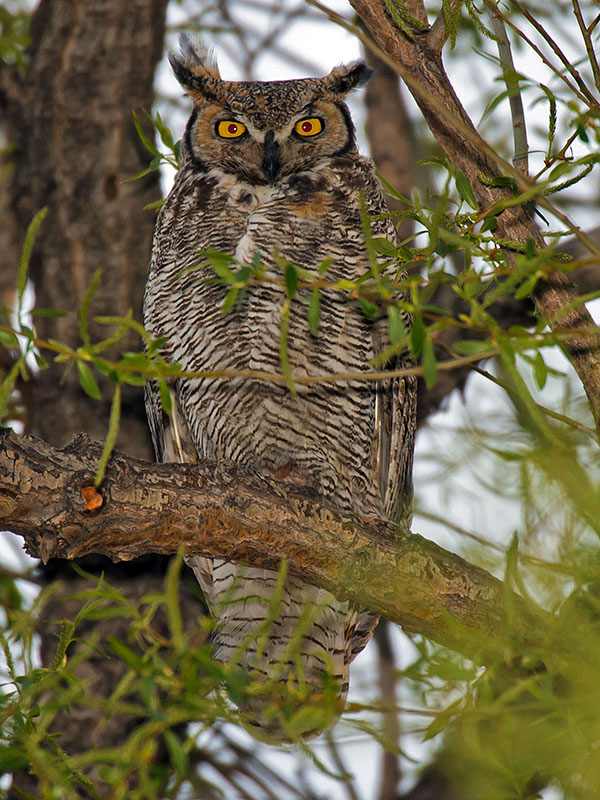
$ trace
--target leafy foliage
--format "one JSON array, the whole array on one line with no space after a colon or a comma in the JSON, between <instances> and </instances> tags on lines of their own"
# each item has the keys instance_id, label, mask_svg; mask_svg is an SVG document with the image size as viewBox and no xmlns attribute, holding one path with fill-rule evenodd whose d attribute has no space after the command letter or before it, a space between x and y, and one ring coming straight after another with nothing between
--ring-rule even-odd
<instances>
[{"instance_id":1,"label":"leafy foliage","mask_svg":"<svg viewBox=\"0 0 600 800\"><path fill-rule=\"evenodd\" d=\"M435 388L442 374L469 365L502 396L504 412L461 427L447 446L436 449L433 483L447 488L437 520L460 537L465 555L504 576L508 621L502 652L484 659L481 635L466 654L452 653L414 635L410 662L399 672L413 705L403 709L407 732L439 744L439 759L464 797L533 798L548 784L568 798L593 798L600 783L598 714L600 489L598 484L596 433L581 390L559 353L576 332L551 332L547 320L531 317L527 324L504 324L498 309L516 302L527 305L553 270L572 272L585 262L568 258L561 249L566 238L575 235L597 260L598 250L564 212L574 189L583 193L597 175L599 157L598 64L590 47L599 17L581 26L582 59L575 66L528 8L515 1L512 11L488 2L490 13L500 15L512 38L537 53L541 49L524 31L527 23L549 44L554 58L542 54L551 78L538 81L520 71L508 72L496 56L485 55L503 82L486 102L481 125L492 127L498 150L506 151L497 115L516 94L531 101L530 122L541 144L531 154L531 178L526 186L508 167L477 178L485 186L502 190L502 197L484 208L478 206L470 180L436 151L421 163L431 179L429 188L406 198L388 186L389 194L406 204L396 218L413 220L416 232L399 246L370 235L370 219L363 220L372 269L357 280L329 281L329 263L299 265L280 260L277 280L266 276L258 254L250 267L214 250L201 254L192 278L223 287L222 312L229 313L242 304L250 287L268 282L281 296L280 371L256 376L240 370L188 373L161 358L162 341L151 339L132 315L93 318L93 300L102 276L95 276L76 313L82 345L74 348L53 340L40 340L25 315L23 303L30 253L45 211L35 216L24 244L16 292L18 307L13 324L0 326L0 341L14 358L0 389L0 405L10 423L18 418L15 397L20 384L51 358L76 369L82 388L92 399L110 391L112 408L106 444L96 478L99 484L117 434L122 385L157 380L165 413L173 410L169 383L175 378L227 379L245 376L285 383L291 392L308 379L295 373L287 355L291 320L300 319L318 336L324 290L357 304L366 318L386 317L391 346L372 363L371 381L390 379L389 360L408 348L428 389ZM1 641L6 667L0 705L0 769L9 772L31 764L40 780L40 796L72 796L76 786L95 796L85 772L94 766L116 797L181 797L186 791L218 797L201 766L216 761L204 748L202 732L224 720L242 723L222 687L234 702L260 695L289 723L292 737L329 709L283 702L272 686L260 685L233 665L227 668L212 661L206 639L211 624L205 621L189 631L183 623L178 595L180 561L175 561L166 579L164 592L131 602L102 579L80 596L81 610L75 621L56 621L57 648L52 666L41 670L35 658L35 620L49 597L44 591L28 609L13 578L0 575L0 594L5 612ZM99 706L110 716L134 719L124 747L71 757L62 750L53 725L60 713ZM494 540L453 522L447 510L456 496L465 508L483 502L471 492L476 483L493 498L503 497L518 507L514 529L503 519L493 520ZM494 42L486 17L472 1L461 5L444 0L439 5L456 58L473 40ZM499 238L496 233L500 217L513 207L544 211L544 245ZM144 113L165 149L160 151L134 112L134 125L151 158L148 167L130 180L178 162L179 147L161 116ZM76 668L97 654L123 663L123 677L108 700L89 693ZM379 714L386 711L370 684L366 702L351 705L345 719L390 748ZM130 638L79 639L81 622L119 616L130 619ZM523 642L511 591L546 622L532 639ZM421 27L397 0L386 0L387 11L408 37ZM105 357L131 330L139 336L140 348ZM409 276L392 280L381 276L377 265L392 261ZM89 319L106 327L107 337L92 341ZM469 488L451 482L452 476L469 467ZM310 380L345 382L358 376L324 375ZM575 299L575 308L600 296L598 289ZM419 519L436 518L419 497ZM157 633L155 621L166 619L167 635ZM32 315L62 313L38 308Z\"/></svg>"}]
</instances>

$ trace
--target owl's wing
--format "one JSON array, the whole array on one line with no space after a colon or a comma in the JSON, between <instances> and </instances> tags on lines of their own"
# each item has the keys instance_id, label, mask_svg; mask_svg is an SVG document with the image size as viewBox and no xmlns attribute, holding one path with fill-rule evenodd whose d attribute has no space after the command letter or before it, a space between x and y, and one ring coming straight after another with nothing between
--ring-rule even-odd
<instances>
[{"instance_id":1,"label":"owl's wing","mask_svg":"<svg viewBox=\"0 0 600 800\"><path fill-rule=\"evenodd\" d=\"M385 513L392 520L409 527L412 513L412 467L416 419L416 379L413 375L381 381L376 384L376 406L375 421L376 465L378 483ZM389 343L386 317L382 317L373 325L373 341L375 354L382 352ZM397 233L392 219L378 219L373 222L372 235L384 237L393 244L397 244ZM377 183L377 190L369 192L368 211L372 216L387 212L382 192ZM412 365L411 358L408 354L394 357L385 367L391 370L403 369ZM398 271L397 265L392 264L387 269L395 275ZM409 320L407 316L405 322L408 328Z\"/></svg>"},{"instance_id":2,"label":"owl's wing","mask_svg":"<svg viewBox=\"0 0 600 800\"><path fill-rule=\"evenodd\" d=\"M146 381L144 388L144 398L147 418L157 462L163 461L164 447L164 412L160 401L159 390L157 381Z\"/></svg>"},{"instance_id":3,"label":"owl's wing","mask_svg":"<svg viewBox=\"0 0 600 800\"><path fill-rule=\"evenodd\" d=\"M415 430L416 392L416 380L414 375L380 382L377 386L376 404L375 433L377 448L377 475L385 512L388 518L408 527L412 516L412 465ZM388 369L402 369L411 365L409 358L397 358L387 365Z\"/></svg>"},{"instance_id":4,"label":"owl's wing","mask_svg":"<svg viewBox=\"0 0 600 800\"><path fill-rule=\"evenodd\" d=\"M198 460L188 427L181 409L177 393L178 381L170 388L172 399L172 411L170 416L163 411L157 381L147 381L145 387L145 403L147 416L157 460L164 462L193 463ZM186 563L194 572L202 590L209 603L213 601L213 559L196 556L185 557Z\"/></svg>"}]
</instances>

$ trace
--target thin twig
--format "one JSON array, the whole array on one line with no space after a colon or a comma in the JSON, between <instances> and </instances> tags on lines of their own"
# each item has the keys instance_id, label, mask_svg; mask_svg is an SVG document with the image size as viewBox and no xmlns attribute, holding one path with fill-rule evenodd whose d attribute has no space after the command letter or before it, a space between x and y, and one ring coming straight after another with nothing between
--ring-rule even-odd
<instances>
[{"instance_id":1,"label":"thin twig","mask_svg":"<svg viewBox=\"0 0 600 800\"><path fill-rule=\"evenodd\" d=\"M508 25L522 40L526 42L533 51L539 56L542 61L554 74L557 77L566 84L570 91L574 93L586 106L590 104L590 100L588 96L578 89L567 77L564 72L559 69L548 59L540 48L514 23L502 12L493 0L483 0L490 10L498 15L506 25ZM592 105L596 105L596 101L592 99Z\"/></svg>"},{"instance_id":2,"label":"thin twig","mask_svg":"<svg viewBox=\"0 0 600 800\"><path fill-rule=\"evenodd\" d=\"M328 749L331 756L334 766L341 777L348 800L360 800L355 787L353 777L346 767L344 763L335 739L330 732L326 736Z\"/></svg>"},{"instance_id":3,"label":"thin twig","mask_svg":"<svg viewBox=\"0 0 600 800\"><path fill-rule=\"evenodd\" d=\"M548 416L576 429L590 437L595 441L598 441L595 430L576 420L553 410L539 403L537 405L540 410ZM473 365L473 370L497 385L508 393L516 393L514 389L487 371L477 365Z\"/></svg>"},{"instance_id":4,"label":"thin twig","mask_svg":"<svg viewBox=\"0 0 600 800\"><path fill-rule=\"evenodd\" d=\"M489 11L492 30L496 38L500 62L509 100L512 120L514 151L513 165L528 176L528 144L526 123L519 80L517 78L509 39L502 19L494 11Z\"/></svg>"},{"instance_id":5,"label":"thin twig","mask_svg":"<svg viewBox=\"0 0 600 800\"><path fill-rule=\"evenodd\" d=\"M379 669L378 676L382 710L382 721L384 733L389 746L384 749L381 757L380 780L378 800L389 800L397 796L398 788L401 778L401 768L399 750L401 732L399 714L397 710L398 703L397 696L397 667L390 633L391 623L384 619L379 624L375 631L374 640L377 648Z\"/></svg>"},{"instance_id":6,"label":"thin twig","mask_svg":"<svg viewBox=\"0 0 600 800\"><path fill-rule=\"evenodd\" d=\"M25 572L23 572L5 567L0 567L0 576L8 579L25 581L37 586L41 586L41 580L35 577L34 572L35 568L31 568Z\"/></svg>"},{"instance_id":7,"label":"thin twig","mask_svg":"<svg viewBox=\"0 0 600 800\"><path fill-rule=\"evenodd\" d=\"M597 440L596 431L582 423L545 406L538 403L537 405L540 410L548 416L572 427L589 436L595 441ZM507 384L493 375L488 371L482 368L477 363L470 366L473 370L498 386L508 393L516 394L515 390ZM435 344L446 352L454 359L457 355L455 350L450 347L446 346L442 341L436 340ZM438 363L438 369L442 366Z\"/></svg>"},{"instance_id":8,"label":"thin twig","mask_svg":"<svg viewBox=\"0 0 600 800\"><path fill-rule=\"evenodd\" d=\"M578 71L573 65L571 61L562 51L556 42L546 30L519 0L511 0L512 5L518 10L547 43L562 63L564 67L574 79L579 87L582 93L587 97L587 101L592 105L598 105L598 100L590 90Z\"/></svg>"},{"instance_id":9,"label":"thin twig","mask_svg":"<svg viewBox=\"0 0 600 800\"><path fill-rule=\"evenodd\" d=\"M415 517L419 517L441 525L445 528L473 541L478 544L497 552L505 557L509 549L504 545L496 542L477 534L449 521L446 516L442 516L425 510L420 508L415 508ZM525 553L520 550L519 555L520 560L533 566L540 567L555 573L574 576L580 573L580 566L569 567L557 562L553 562Z\"/></svg>"},{"instance_id":10,"label":"thin twig","mask_svg":"<svg viewBox=\"0 0 600 800\"><path fill-rule=\"evenodd\" d=\"M376 44L373 39L343 17L317 0L305 0L311 5L319 9L333 21L353 34L380 58L397 72L409 87L413 91L423 100L438 110L460 135L473 144L509 176L514 178L520 190L524 192L532 188L533 184L509 162L497 153L477 132L455 113L440 102L439 98L427 88L402 65ZM561 213L545 196L537 196L536 203L554 216L594 254L600 257L600 248L587 237L580 227L571 221L566 214ZM588 101L544 56L535 45L525 37L523 37L548 65L587 105ZM492 8L496 8L489 0L483 1ZM503 20L515 28L502 14Z\"/></svg>"},{"instance_id":11,"label":"thin twig","mask_svg":"<svg viewBox=\"0 0 600 800\"><path fill-rule=\"evenodd\" d=\"M433 49L441 51L447 39L446 22L444 8L442 8L431 26L427 35L428 42ZM455 11L461 0L449 0L448 6L451 14Z\"/></svg>"},{"instance_id":12,"label":"thin twig","mask_svg":"<svg viewBox=\"0 0 600 800\"><path fill-rule=\"evenodd\" d=\"M591 69L593 74L596 87L600 92L600 65L596 56L594 44L591 37L592 27L597 24L600 14L589 27L586 27L578 0L572 0L574 11L586 48Z\"/></svg>"}]
</instances>

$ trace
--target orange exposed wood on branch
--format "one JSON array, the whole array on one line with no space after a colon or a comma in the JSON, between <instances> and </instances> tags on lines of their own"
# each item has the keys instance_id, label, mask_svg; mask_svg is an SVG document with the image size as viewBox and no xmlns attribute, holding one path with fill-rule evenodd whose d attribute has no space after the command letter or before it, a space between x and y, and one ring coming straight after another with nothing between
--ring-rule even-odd
<instances>
[{"instance_id":1,"label":"orange exposed wood on branch","mask_svg":"<svg viewBox=\"0 0 600 800\"><path fill-rule=\"evenodd\" d=\"M224 558L273 569L286 557L291 570L341 597L357 601L401 624L407 632L419 633L468 654L492 652L507 634L504 585L488 573L416 534L398 533L382 520L361 522L345 517L323 503L309 490L267 480L235 465L205 460L196 465L151 464L115 454L110 460L102 490L103 505L91 511L81 489L90 486L102 447L79 435L65 449L56 449L41 440L0 430L0 526L24 537L28 553L46 560L51 557L72 558L92 553L104 554L116 562L149 553L174 553L183 544L187 553ZM516 636L537 638L543 625L523 607Z\"/></svg>"},{"instance_id":2,"label":"orange exposed wood on branch","mask_svg":"<svg viewBox=\"0 0 600 800\"><path fill-rule=\"evenodd\" d=\"M89 511L94 511L102 507L103 501L102 495L98 491L95 486L82 486L81 493L84 499L86 508Z\"/></svg>"}]
</instances>

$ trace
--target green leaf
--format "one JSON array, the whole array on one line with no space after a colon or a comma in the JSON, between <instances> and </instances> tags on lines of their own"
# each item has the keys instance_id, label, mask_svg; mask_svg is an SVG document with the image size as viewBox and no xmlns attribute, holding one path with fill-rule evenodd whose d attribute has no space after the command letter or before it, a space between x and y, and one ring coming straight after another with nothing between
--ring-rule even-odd
<instances>
[{"instance_id":1,"label":"green leaf","mask_svg":"<svg viewBox=\"0 0 600 800\"><path fill-rule=\"evenodd\" d=\"M516 300L519 300L530 296L540 276L536 273L529 276L518 288L515 292L514 296Z\"/></svg>"},{"instance_id":2,"label":"green leaf","mask_svg":"<svg viewBox=\"0 0 600 800\"><path fill-rule=\"evenodd\" d=\"M172 133L170 129L163 121L158 111L153 119L150 114L146 114L153 123L158 131L162 142L172 151L174 150L174 143Z\"/></svg>"},{"instance_id":3,"label":"green leaf","mask_svg":"<svg viewBox=\"0 0 600 800\"><path fill-rule=\"evenodd\" d=\"M415 314L412 322L411 331L411 354L414 356L419 356L422 351L425 338L425 330L422 318L420 314Z\"/></svg>"},{"instance_id":4,"label":"green leaf","mask_svg":"<svg viewBox=\"0 0 600 800\"><path fill-rule=\"evenodd\" d=\"M143 207L143 210L160 210L164 204L165 200L166 199L163 198L147 204Z\"/></svg>"},{"instance_id":5,"label":"green leaf","mask_svg":"<svg viewBox=\"0 0 600 800\"><path fill-rule=\"evenodd\" d=\"M147 369L151 363L145 354L134 352L124 352L121 357L121 363L129 367L141 369Z\"/></svg>"},{"instance_id":6,"label":"green leaf","mask_svg":"<svg viewBox=\"0 0 600 800\"><path fill-rule=\"evenodd\" d=\"M437 715L430 724L425 732L423 739L425 741L432 738L445 730L452 721L454 717L453 711L458 709L462 700L458 700L454 702L446 709Z\"/></svg>"},{"instance_id":7,"label":"green leaf","mask_svg":"<svg viewBox=\"0 0 600 800\"><path fill-rule=\"evenodd\" d=\"M587 133L584 125L579 121L576 126L576 130L578 138L585 143L589 143L589 137Z\"/></svg>"},{"instance_id":8,"label":"green leaf","mask_svg":"<svg viewBox=\"0 0 600 800\"><path fill-rule=\"evenodd\" d=\"M56 653L52 663L49 669L54 672L63 666L66 652L68 647L72 640L75 627L73 620L63 620L61 623L61 631Z\"/></svg>"},{"instance_id":9,"label":"green leaf","mask_svg":"<svg viewBox=\"0 0 600 800\"><path fill-rule=\"evenodd\" d=\"M447 245L442 238L438 237L434 251L436 253L442 258L448 255L449 249Z\"/></svg>"},{"instance_id":10,"label":"green leaf","mask_svg":"<svg viewBox=\"0 0 600 800\"><path fill-rule=\"evenodd\" d=\"M85 393L92 398L98 400L101 398L101 393L97 382L92 372L85 362L81 360L76 361L80 383Z\"/></svg>"},{"instance_id":11,"label":"green leaf","mask_svg":"<svg viewBox=\"0 0 600 800\"><path fill-rule=\"evenodd\" d=\"M46 369L48 366L48 362L38 352L34 351L33 354L37 365L39 369Z\"/></svg>"},{"instance_id":12,"label":"green leaf","mask_svg":"<svg viewBox=\"0 0 600 800\"><path fill-rule=\"evenodd\" d=\"M308 321L310 330L313 335L316 334L319 326L321 309L320 300L320 291L318 287L315 287L312 292L309 300L308 311Z\"/></svg>"},{"instance_id":13,"label":"green leaf","mask_svg":"<svg viewBox=\"0 0 600 800\"><path fill-rule=\"evenodd\" d=\"M29 761L26 751L22 747L14 746L0 746L0 773L7 774L23 768L27 766Z\"/></svg>"},{"instance_id":14,"label":"green leaf","mask_svg":"<svg viewBox=\"0 0 600 800\"><path fill-rule=\"evenodd\" d=\"M80 335L82 340L86 345L90 345L90 339L88 327L88 322L89 308L93 298L96 293L100 283L102 271L99 269L94 274L90 284L83 297L78 310L78 326Z\"/></svg>"},{"instance_id":15,"label":"green leaf","mask_svg":"<svg viewBox=\"0 0 600 800\"><path fill-rule=\"evenodd\" d=\"M18 340L16 334L11 331L0 330L0 343L9 348L14 347L18 348Z\"/></svg>"},{"instance_id":16,"label":"green leaf","mask_svg":"<svg viewBox=\"0 0 600 800\"><path fill-rule=\"evenodd\" d=\"M236 286L232 286L227 292L224 299L221 309L221 313L224 315L228 313L233 307L238 297L239 292L239 288Z\"/></svg>"},{"instance_id":17,"label":"green leaf","mask_svg":"<svg viewBox=\"0 0 600 800\"><path fill-rule=\"evenodd\" d=\"M249 281L253 274L253 269L247 266L240 269L235 275L236 279L236 287L241 289L247 287Z\"/></svg>"},{"instance_id":18,"label":"green leaf","mask_svg":"<svg viewBox=\"0 0 600 800\"><path fill-rule=\"evenodd\" d=\"M498 225L496 215L490 215L485 217L481 226L480 231L482 233L488 231L492 232L496 230Z\"/></svg>"},{"instance_id":19,"label":"green leaf","mask_svg":"<svg viewBox=\"0 0 600 800\"><path fill-rule=\"evenodd\" d=\"M290 299L294 297L297 291L298 285L298 273L296 267L291 264L287 264L285 268L285 282L288 296Z\"/></svg>"},{"instance_id":20,"label":"green leaf","mask_svg":"<svg viewBox=\"0 0 600 800\"><path fill-rule=\"evenodd\" d=\"M147 345L149 355L154 356L163 346L166 343L167 339L166 337L159 337L151 341L149 345Z\"/></svg>"},{"instance_id":21,"label":"green leaf","mask_svg":"<svg viewBox=\"0 0 600 800\"><path fill-rule=\"evenodd\" d=\"M492 348L491 342L488 338L484 340L462 340L455 343L453 348L459 353L465 355L477 355L485 352L489 352Z\"/></svg>"},{"instance_id":22,"label":"green leaf","mask_svg":"<svg viewBox=\"0 0 600 800\"><path fill-rule=\"evenodd\" d=\"M216 252L207 253L208 260L213 270L220 279L227 285L231 285L235 283L235 275L228 265L231 261L230 257Z\"/></svg>"},{"instance_id":23,"label":"green leaf","mask_svg":"<svg viewBox=\"0 0 600 800\"><path fill-rule=\"evenodd\" d=\"M298 737L304 735L313 731L325 728L331 720L332 713L326 704L321 705L313 704L305 704L294 714L286 725L287 733L292 737Z\"/></svg>"},{"instance_id":24,"label":"green leaf","mask_svg":"<svg viewBox=\"0 0 600 800\"><path fill-rule=\"evenodd\" d=\"M360 296L356 299L363 313L367 317L371 318L377 315L379 309L377 305L373 302L364 297Z\"/></svg>"},{"instance_id":25,"label":"green leaf","mask_svg":"<svg viewBox=\"0 0 600 800\"><path fill-rule=\"evenodd\" d=\"M71 312L63 311L51 308L35 308L30 312L32 316L36 316L48 318L52 318L63 317L67 316Z\"/></svg>"},{"instance_id":26,"label":"green leaf","mask_svg":"<svg viewBox=\"0 0 600 800\"><path fill-rule=\"evenodd\" d=\"M394 258L397 254L397 248L385 238L379 237L375 237L372 239L372 243L378 253Z\"/></svg>"},{"instance_id":27,"label":"green leaf","mask_svg":"<svg viewBox=\"0 0 600 800\"><path fill-rule=\"evenodd\" d=\"M151 153L156 156L160 157L160 153L154 144L147 138L142 129L137 115L134 109L133 112L134 123L138 136L146 149Z\"/></svg>"},{"instance_id":28,"label":"green leaf","mask_svg":"<svg viewBox=\"0 0 600 800\"><path fill-rule=\"evenodd\" d=\"M185 638L183 632L183 626L180 609L179 582L181 568L183 561L183 546L180 546L176 557L171 559L168 566L165 584L165 600L167 619L170 634L172 642L177 652L182 652L185 644Z\"/></svg>"},{"instance_id":29,"label":"green leaf","mask_svg":"<svg viewBox=\"0 0 600 800\"><path fill-rule=\"evenodd\" d=\"M428 389L432 387L435 383L437 375L437 364L435 356L433 340L431 336L427 335L423 343L422 358L422 364L425 383Z\"/></svg>"},{"instance_id":30,"label":"green leaf","mask_svg":"<svg viewBox=\"0 0 600 800\"><path fill-rule=\"evenodd\" d=\"M427 675L433 676L434 675L439 677L446 681L450 681L455 682L472 680L475 676L474 668L468 668L465 664L457 662L451 658L444 657L438 654L432 658L431 662L427 667Z\"/></svg>"},{"instance_id":31,"label":"green leaf","mask_svg":"<svg viewBox=\"0 0 600 800\"><path fill-rule=\"evenodd\" d=\"M511 189L513 195L517 195L519 190L516 181L512 178L508 176L496 176L490 181L490 185L494 187L507 187Z\"/></svg>"},{"instance_id":32,"label":"green leaf","mask_svg":"<svg viewBox=\"0 0 600 800\"><path fill-rule=\"evenodd\" d=\"M384 187L387 194L396 199L402 202L408 206L412 206L412 201L407 198L392 187L391 184L386 181L381 174L377 171L378 178Z\"/></svg>"},{"instance_id":33,"label":"green leaf","mask_svg":"<svg viewBox=\"0 0 600 800\"><path fill-rule=\"evenodd\" d=\"M3 418L8 402L12 393L18 376L25 358L23 355L18 361L14 363L10 370L0 385L0 420Z\"/></svg>"},{"instance_id":34,"label":"green leaf","mask_svg":"<svg viewBox=\"0 0 600 800\"><path fill-rule=\"evenodd\" d=\"M156 170L151 166L149 166L132 176L122 181L125 185L127 183L134 182L139 179ZM150 205L144 208L149 208L154 204L148 204ZM160 202L161 204L165 201L161 200Z\"/></svg>"},{"instance_id":35,"label":"green leaf","mask_svg":"<svg viewBox=\"0 0 600 800\"><path fill-rule=\"evenodd\" d=\"M400 310L397 306L390 305L387 309L388 319L388 331L390 340L392 344L398 344L406 339L407 333L402 314Z\"/></svg>"},{"instance_id":36,"label":"green leaf","mask_svg":"<svg viewBox=\"0 0 600 800\"><path fill-rule=\"evenodd\" d=\"M142 658L123 642L112 636L107 637L107 642L115 655L127 664L131 668L138 672L143 673L148 671L149 666Z\"/></svg>"},{"instance_id":37,"label":"green leaf","mask_svg":"<svg viewBox=\"0 0 600 800\"><path fill-rule=\"evenodd\" d=\"M534 377L537 385L540 390L543 389L546 383L548 374L548 370L541 352L537 350L534 361Z\"/></svg>"},{"instance_id":38,"label":"green leaf","mask_svg":"<svg viewBox=\"0 0 600 800\"><path fill-rule=\"evenodd\" d=\"M189 760L178 737L170 730L167 730L163 733L170 760L178 774L183 777L187 775L189 770Z\"/></svg>"},{"instance_id":39,"label":"green leaf","mask_svg":"<svg viewBox=\"0 0 600 800\"><path fill-rule=\"evenodd\" d=\"M171 415L173 407L172 395L168 385L165 380L160 380L159 385L159 396L162 408L169 415Z\"/></svg>"},{"instance_id":40,"label":"green leaf","mask_svg":"<svg viewBox=\"0 0 600 800\"><path fill-rule=\"evenodd\" d=\"M94 482L96 488L101 485L105 472L107 464L117 439L119 428L121 400L121 388L119 383L116 383L112 402L107 435L102 453L98 465Z\"/></svg>"},{"instance_id":41,"label":"green leaf","mask_svg":"<svg viewBox=\"0 0 600 800\"><path fill-rule=\"evenodd\" d=\"M26 287L29 263L36 235L39 228L46 216L49 208L46 206L39 210L30 223L27 229L24 243L17 274L17 281L16 285L19 309L21 309L23 295Z\"/></svg>"},{"instance_id":42,"label":"green leaf","mask_svg":"<svg viewBox=\"0 0 600 800\"><path fill-rule=\"evenodd\" d=\"M318 265L317 272L320 277L323 277L326 272L328 271L332 264L332 258L326 258Z\"/></svg>"},{"instance_id":43,"label":"green leaf","mask_svg":"<svg viewBox=\"0 0 600 800\"><path fill-rule=\"evenodd\" d=\"M548 181L554 181L566 174L570 172L573 168L573 163L569 161L561 161L557 166L553 168L548 177Z\"/></svg>"},{"instance_id":44,"label":"green leaf","mask_svg":"<svg viewBox=\"0 0 600 800\"><path fill-rule=\"evenodd\" d=\"M458 193L462 200L466 202L473 209L477 210L478 208L471 186L465 175L461 171L457 171L455 175L455 182Z\"/></svg>"}]
</instances>

